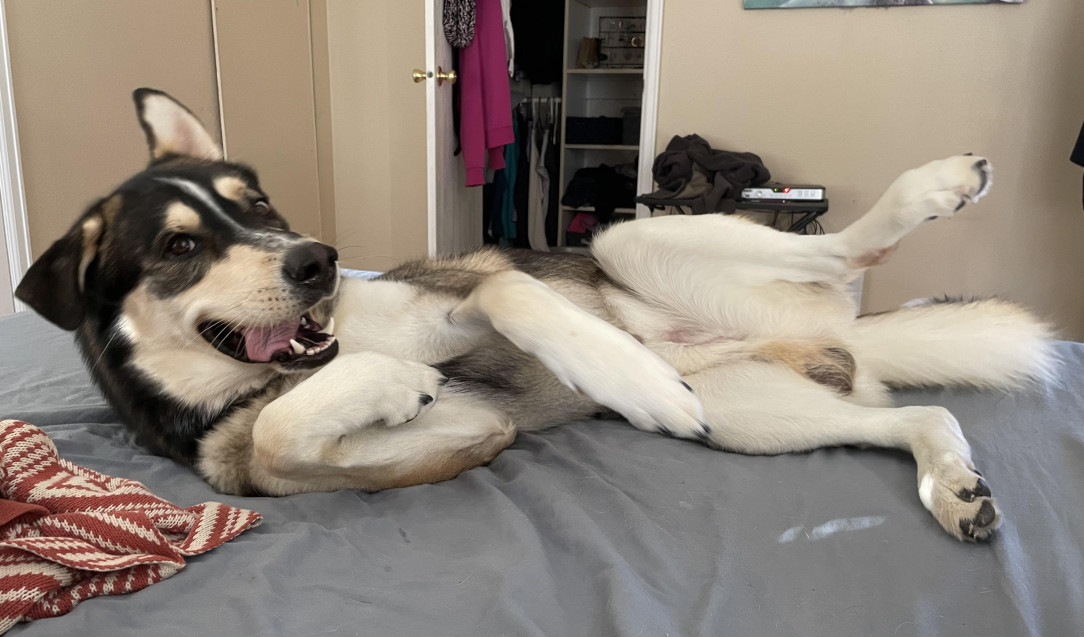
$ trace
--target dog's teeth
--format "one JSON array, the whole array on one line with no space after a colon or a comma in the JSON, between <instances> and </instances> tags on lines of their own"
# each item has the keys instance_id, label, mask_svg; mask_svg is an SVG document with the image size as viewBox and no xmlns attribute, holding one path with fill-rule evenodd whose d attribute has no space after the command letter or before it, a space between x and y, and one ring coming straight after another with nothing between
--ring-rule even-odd
<instances>
[{"instance_id":1,"label":"dog's teeth","mask_svg":"<svg viewBox=\"0 0 1084 637\"><path fill-rule=\"evenodd\" d=\"M300 321L301 326L305 326L308 324L308 320L305 316L301 316Z\"/></svg>"},{"instance_id":2,"label":"dog's teeth","mask_svg":"<svg viewBox=\"0 0 1084 637\"><path fill-rule=\"evenodd\" d=\"M290 343L291 347L295 354L301 354L306 351L304 347L300 343L293 339L290 339Z\"/></svg>"},{"instance_id":3,"label":"dog's teeth","mask_svg":"<svg viewBox=\"0 0 1084 637\"><path fill-rule=\"evenodd\" d=\"M305 354L310 356L314 354L318 351L316 348L310 348L306 350L305 349Z\"/></svg>"},{"instance_id":4,"label":"dog's teeth","mask_svg":"<svg viewBox=\"0 0 1084 637\"><path fill-rule=\"evenodd\" d=\"M335 322L334 317L330 317L328 323L328 324L323 332L329 335L334 335Z\"/></svg>"}]
</instances>

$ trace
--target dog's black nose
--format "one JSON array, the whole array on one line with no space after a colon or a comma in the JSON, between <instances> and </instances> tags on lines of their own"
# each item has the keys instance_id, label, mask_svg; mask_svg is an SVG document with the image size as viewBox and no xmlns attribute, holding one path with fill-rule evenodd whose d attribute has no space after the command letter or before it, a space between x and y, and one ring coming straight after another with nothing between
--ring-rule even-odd
<instances>
[{"instance_id":1,"label":"dog's black nose","mask_svg":"<svg viewBox=\"0 0 1084 637\"><path fill-rule=\"evenodd\" d=\"M335 265L338 258L337 252L334 248L318 242L314 242L291 249L285 256L283 268L285 276L290 280L303 285L316 286L325 284L334 277L336 270Z\"/></svg>"}]
</instances>

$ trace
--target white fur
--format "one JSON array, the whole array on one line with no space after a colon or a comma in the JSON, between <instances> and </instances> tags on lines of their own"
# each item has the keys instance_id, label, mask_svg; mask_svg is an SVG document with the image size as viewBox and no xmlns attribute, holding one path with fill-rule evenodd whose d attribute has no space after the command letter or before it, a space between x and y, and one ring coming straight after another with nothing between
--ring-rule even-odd
<instances>
[{"instance_id":1,"label":"white fur","mask_svg":"<svg viewBox=\"0 0 1084 637\"><path fill-rule=\"evenodd\" d=\"M398 282L345 282L335 316L343 352L377 352L403 359L379 362L374 373L347 356L317 373L259 417L256 442L268 466L361 467L374 450L331 444L372 429L371 420L403 418L417 409L412 396L429 382L427 368L407 361L434 363L471 350L493 330L538 358L562 383L625 415L635 426L699 438L731 451L772 454L851 444L901 448L913 452L921 480L919 498L948 532L963 540L986 540L999 520L972 461L970 449L954 417L942 407L889 408L884 383L1008 387L1050 374L1049 329L1019 308L1000 301L921 307L858 321L846 285L864 269L883 262L906 234L928 219L955 215L961 204L979 199L990 186L990 165L977 157L952 157L905 172L866 215L838 234L819 236L786 235L738 218L717 215L661 217L617 225L594 239L593 253L604 270L620 287L602 292L602 301L581 301L562 284L550 287L516 270L492 273L463 301ZM857 366L846 392L818 382L801 365L831 366L830 351L850 352ZM408 430L425 432L439 412L459 424L478 406L444 410L442 401ZM420 449L446 449L460 439L433 436ZM388 382L388 391L354 386L369 382ZM483 408L480 424L499 421ZM613 325L598 318L604 308ZM696 393L685 390L679 371ZM480 434L491 425L468 429ZM336 410L351 417L335 419Z\"/></svg>"},{"instance_id":2,"label":"white fur","mask_svg":"<svg viewBox=\"0 0 1084 637\"><path fill-rule=\"evenodd\" d=\"M194 115L168 95L156 92L145 92L140 99L141 107L140 115L144 124L151 129L154 138L150 140L152 156L157 159L169 154L183 155L205 160L216 161L223 159L223 151Z\"/></svg>"},{"instance_id":3,"label":"white fur","mask_svg":"<svg viewBox=\"0 0 1084 637\"><path fill-rule=\"evenodd\" d=\"M928 510L933 510L933 499L932 495L934 483L932 477L927 474L922 476L918 492L920 500L925 508Z\"/></svg>"},{"instance_id":4,"label":"white fur","mask_svg":"<svg viewBox=\"0 0 1084 637\"><path fill-rule=\"evenodd\" d=\"M278 473L307 470L327 462L341 438L361 429L379 425L394 427L418 418L430 408L433 402L422 402L421 397L427 395L432 400L440 395L442 375L428 365L406 361L371 352L340 355L321 369L318 373L302 382L262 410L253 430L253 440L257 453L273 458L267 468ZM267 453L268 449L284 448L293 449L290 454ZM400 453L394 447L374 450L369 453Z\"/></svg>"},{"instance_id":5,"label":"white fur","mask_svg":"<svg viewBox=\"0 0 1084 637\"><path fill-rule=\"evenodd\" d=\"M904 386L963 385L996 388L1012 387L1034 379L1050 379L1054 365L1054 357L1050 342L1051 331L1048 325L1034 320L1018 306L993 299L963 304L940 304L911 307L897 312L858 319L849 338L857 355L872 374L882 381Z\"/></svg>"},{"instance_id":6,"label":"white fur","mask_svg":"<svg viewBox=\"0 0 1084 637\"><path fill-rule=\"evenodd\" d=\"M636 427L650 431L667 431L680 437L693 437L703 432L703 409L696 397L686 388L676 370L625 332L583 310L544 284L521 272L506 271L488 277L452 314L453 323L482 319L522 350L536 356L564 385L621 414Z\"/></svg>"}]
</instances>

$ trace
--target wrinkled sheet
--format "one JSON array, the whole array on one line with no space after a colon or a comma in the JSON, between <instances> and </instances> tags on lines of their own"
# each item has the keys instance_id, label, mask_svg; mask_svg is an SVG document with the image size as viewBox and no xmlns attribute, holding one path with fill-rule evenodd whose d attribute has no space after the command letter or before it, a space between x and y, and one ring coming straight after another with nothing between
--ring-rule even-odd
<instances>
[{"instance_id":1,"label":"wrinkled sheet","mask_svg":"<svg viewBox=\"0 0 1084 637\"><path fill-rule=\"evenodd\" d=\"M183 506L214 499L262 512L266 522L206 556L195 557L179 575L135 594L90 600L66 616L17 626L12 635L549 635L803 635L1082 635L1084 622L1084 346L1063 342L1061 380L1029 392L910 392L897 395L898 404L941 404L956 413L1006 518L990 545L964 545L946 535L919 503L912 459L899 452L839 448L779 457L751 457L715 452L697 445L639 432L620 422L583 422L521 436L491 464L447 482L373 494L345 491L273 499L218 496L189 470L137 448L90 382L67 334L26 313L0 319L0 335L7 354L0 365L0 417L21 418L46 429L65 458L99 471L140 480L158 495Z\"/></svg>"}]
</instances>

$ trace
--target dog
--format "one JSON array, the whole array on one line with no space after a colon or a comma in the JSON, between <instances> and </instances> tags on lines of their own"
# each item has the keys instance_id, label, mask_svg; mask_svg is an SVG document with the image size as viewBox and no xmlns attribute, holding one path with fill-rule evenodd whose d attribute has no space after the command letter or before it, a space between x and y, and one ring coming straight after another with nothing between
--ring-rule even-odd
<instances>
[{"instance_id":1,"label":"dog","mask_svg":"<svg viewBox=\"0 0 1084 637\"><path fill-rule=\"evenodd\" d=\"M154 452L192 466L221 493L276 495L353 488L372 491L444 480L494 459L521 430L535 430L610 410L640 429L745 454L782 454L844 444L905 449L916 458L918 498L948 533L963 541L987 541L1001 517L954 416L940 406L891 407L890 386L1009 388L1049 376L1053 362L1049 327L1023 309L1001 299L932 303L859 318L846 286L866 269L884 262L904 236L925 221L950 216L985 194L992 183L990 162L975 156L952 156L903 173L864 216L837 234L806 236L784 233L732 215L668 216L619 223L595 236L590 257L492 249L407 263L371 280L342 277L334 248L290 231L248 166L226 161L219 146L190 111L164 92L140 88L133 95L151 155L150 165L93 205L30 267L16 296L62 329L72 330L93 377L121 420Z\"/></svg>"}]
</instances>

